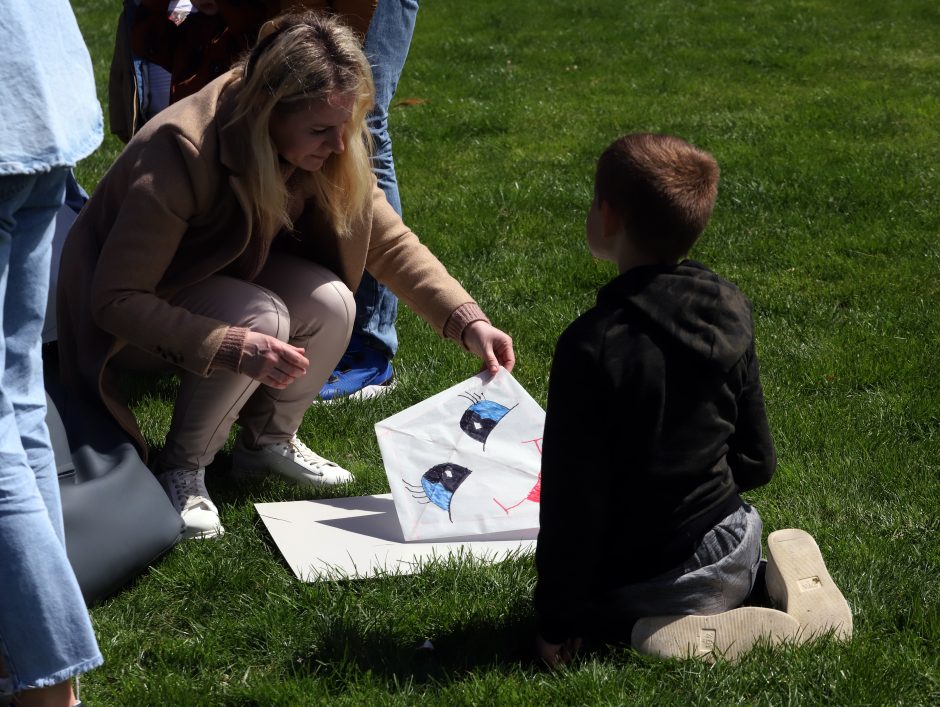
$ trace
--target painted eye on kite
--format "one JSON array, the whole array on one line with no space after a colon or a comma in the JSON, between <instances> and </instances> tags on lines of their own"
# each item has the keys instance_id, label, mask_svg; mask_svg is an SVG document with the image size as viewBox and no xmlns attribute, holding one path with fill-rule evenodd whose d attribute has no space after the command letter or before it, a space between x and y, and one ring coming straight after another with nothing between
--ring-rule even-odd
<instances>
[{"instance_id":1,"label":"painted eye on kite","mask_svg":"<svg viewBox=\"0 0 940 707\"><path fill-rule=\"evenodd\" d=\"M455 493L460 486L473 471L457 464L446 463L436 465L423 474L419 485L410 483L402 479L404 486L416 500L426 496L427 501L418 501L426 504L431 503L448 512L449 519L453 522L451 511L451 504Z\"/></svg>"},{"instance_id":2,"label":"painted eye on kite","mask_svg":"<svg viewBox=\"0 0 940 707\"><path fill-rule=\"evenodd\" d=\"M482 443L485 451L486 441L492 431L505 416L518 405L508 408L502 404L487 400L482 395L466 393L460 396L470 401L470 405L463 414L459 424L462 430L471 438Z\"/></svg>"}]
</instances>

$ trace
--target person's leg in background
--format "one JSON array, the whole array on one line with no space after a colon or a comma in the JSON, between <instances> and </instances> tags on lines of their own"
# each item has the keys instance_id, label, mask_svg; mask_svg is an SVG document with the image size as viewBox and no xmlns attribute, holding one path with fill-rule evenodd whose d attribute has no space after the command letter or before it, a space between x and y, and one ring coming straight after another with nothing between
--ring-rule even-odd
<instances>
[{"instance_id":1,"label":"person's leg in background","mask_svg":"<svg viewBox=\"0 0 940 707\"><path fill-rule=\"evenodd\" d=\"M69 231L84 203L89 199L88 195L75 178L73 169L69 169L66 179L65 192L65 203L58 211L55 220L54 234L52 239L50 277L48 289L48 301L44 326L42 333L42 339L43 345L58 339L57 328L56 299L57 283L62 251Z\"/></svg>"},{"instance_id":2,"label":"person's leg in background","mask_svg":"<svg viewBox=\"0 0 940 707\"><path fill-rule=\"evenodd\" d=\"M396 324L398 299L366 271L355 294L357 313L351 341L346 353L320 392L320 399L329 400L346 396L368 398L390 389L393 373L391 362L398 350ZM418 0L379 0L364 43L364 50L372 66L376 92L376 105L367 122L374 143L373 170L389 202L400 216L402 211L392 152L392 143L388 130L388 110L408 54L418 10Z\"/></svg>"},{"instance_id":3,"label":"person's leg in background","mask_svg":"<svg viewBox=\"0 0 940 707\"><path fill-rule=\"evenodd\" d=\"M49 699L71 705L68 680L103 663L85 604L66 554L56 465L45 422L46 409L41 356L41 335L46 305L52 236L56 213L64 202L66 168L42 174L0 177L0 309L2 316L0 407L0 565L3 569L3 599L0 603L0 653L4 655L5 688L17 693L19 704L37 704Z\"/></svg>"}]
</instances>

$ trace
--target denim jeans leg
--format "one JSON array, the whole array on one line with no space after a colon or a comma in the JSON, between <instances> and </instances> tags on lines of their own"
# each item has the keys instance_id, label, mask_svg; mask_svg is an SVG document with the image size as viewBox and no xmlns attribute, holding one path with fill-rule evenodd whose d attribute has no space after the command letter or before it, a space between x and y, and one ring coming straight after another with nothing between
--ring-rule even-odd
<instances>
[{"instance_id":1,"label":"denim jeans leg","mask_svg":"<svg viewBox=\"0 0 940 707\"><path fill-rule=\"evenodd\" d=\"M78 183L73 170L69 169L66 181L65 198L65 204L76 213L80 211L90 198L82 186Z\"/></svg>"},{"instance_id":2,"label":"denim jeans leg","mask_svg":"<svg viewBox=\"0 0 940 707\"><path fill-rule=\"evenodd\" d=\"M47 298L51 244L55 215L63 203L67 169L59 169L43 174L0 177L0 311L2 315L0 406L0 564L3 588L0 604L0 644L10 676L6 687L13 691L53 685L97 666L102 662L82 595L66 555L56 466L45 422L46 409L41 356L41 334Z\"/></svg>"},{"instance_id":3,"label":"denim jeans leg","mask_svg":"<svg viewBox=\"0 0 940 707\"><path fill-rule=\"evenodd\" d=\"M376 93L376 105L367 122L374 144L373 167L379 187L383 189L389 202L400 216L402 212L392 152L392 143L388 130L388 110L405 63L413 34L418 7L418 0L379 0L364 42L364 49L372 67ZM366 272L355 296L358 311L353 332L363 343L386 354L391 358L397 353L398 343L395 323L397 316L398 298Z\"/></svg>"}]
</instances>

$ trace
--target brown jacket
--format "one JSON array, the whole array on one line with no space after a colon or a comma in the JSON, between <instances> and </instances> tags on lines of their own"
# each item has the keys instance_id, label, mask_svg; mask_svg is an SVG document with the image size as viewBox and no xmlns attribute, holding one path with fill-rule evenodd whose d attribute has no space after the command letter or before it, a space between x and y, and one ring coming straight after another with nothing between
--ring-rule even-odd
<instances>
[{"instance_id":1,"label":"brown jacket","mask_svg":"<svg viewBox=\"0 0 940 707\"><path fill-rule=\"evenodd\" d=\"M115 37L115 44L110 67L108 87L108 118L111 132L125 143L138 131L145 121L145 117L141 111L140 87L135 76L134 59L130 45L131 20L126 5L118 19Z\"/></svg>"},{"instance_id":2,"label":"brown jacket","mask_svg":"<svg viewBox=\"0 0 940 707\"><path fill-rule=\"evenodd\" d=\"M58 307L61 366L66 383L100 399L146 454L146 447L137 424L119 392L108 360L129 343L196 374L207 375L230 325L171 305L167 301L177 292L222 271L244 252L250 240L248 196L243 181L247 132L244 122L230 123L239 82L230 71L202 91L164 110L136 135L108 171L75 222L65 246L58 286ZM486 317L468 294L402 222L373 181L373 203L347 238L332 232L313 200L304 201L302 214L295 224L299 253L335 272L350 289L355 292L365 268L439 332L459 342L465 325Z\"/></svg>"}]
</instances>

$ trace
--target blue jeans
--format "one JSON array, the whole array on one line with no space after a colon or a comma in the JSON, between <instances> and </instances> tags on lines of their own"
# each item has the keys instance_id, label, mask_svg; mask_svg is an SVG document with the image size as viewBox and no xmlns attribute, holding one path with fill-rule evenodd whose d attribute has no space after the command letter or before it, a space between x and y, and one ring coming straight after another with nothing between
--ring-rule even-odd
<instances>
[{"instance_id":1,"label":"blue jeans","mask_svg":"<svg viewBox=\"0 0 940 707\"><path fill-rule=\"evenodd\" d=\"M379 0L364 42L364 50L372 66L376 93L376 106L366 120L374 143L373 170L389 202L400 216L402 211L392 153L392 143L388 130L388 109L395 92L409 50L418 8L418 0ZM397 352L398 342L395 326L398 302L396 296L366 272L355 294L357 312L353 333L365 344L392 358Z\"/></svg>"},{"instance_id":2,"label":"blue jeans","mask_svg":"<svg viewBox=\"0 0 940 707\"><path fill-rule=\"evenodd\" d=\"M64 201L67 168L59 168L43 174L0 176L0 310L2 317L0 400L0 646L10 678L0 681L0 693L53 685L100 665L103 661L97 646L87 610L66 553L56 465L45 421L46 407L41 358L41 335L47 299L51 246L55 216Z\"/></svg>"}]
</instances>

